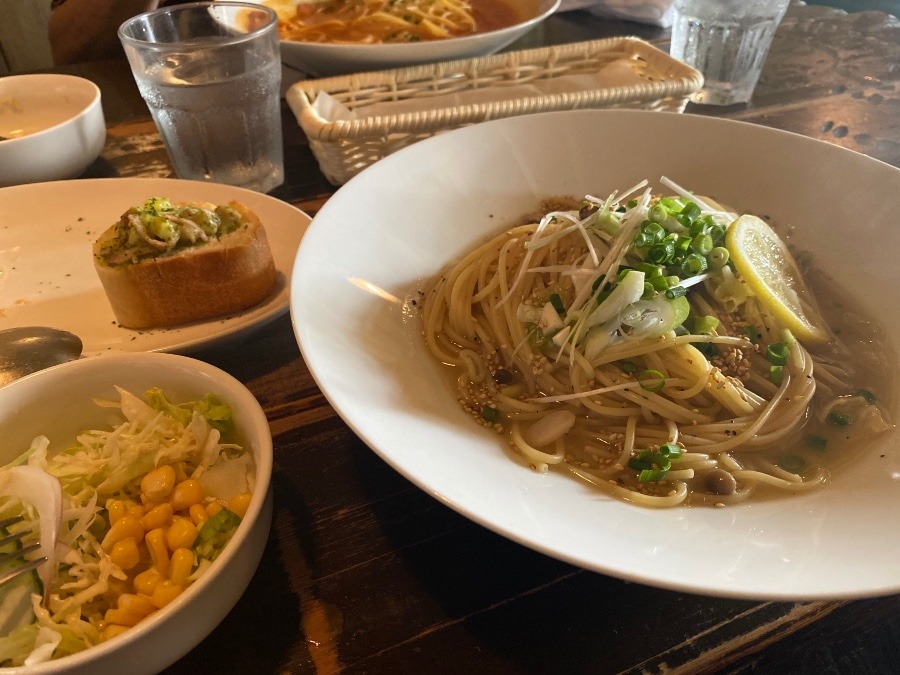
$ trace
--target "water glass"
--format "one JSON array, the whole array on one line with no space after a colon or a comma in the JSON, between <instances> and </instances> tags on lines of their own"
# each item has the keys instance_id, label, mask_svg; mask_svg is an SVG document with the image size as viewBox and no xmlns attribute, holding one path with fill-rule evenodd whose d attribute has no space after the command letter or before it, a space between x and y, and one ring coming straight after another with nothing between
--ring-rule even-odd
<instances>
[{"instance_id":1,"label":"water glass","mask_svg":"<svg viewBox=\"0 0 900 675\"><path fill-rule=\"evenodd\" d=\"M231 2L206 2L168 7L133 17L119 27L119 35L140 91L153 116L178 177L228 184L266 192L281 184L284 177L280 101L281 66L276 14L269 8L255 4Z\"/></svg>"},{"instance_id":2,"label":"water glass","mask_svg":"<svg viewBox=\"0 0 900 675\"><path fill-rule=\"evenodd\" d=\"M670 52L672 56L700 71L705 79L704 88L691 97L695 103L721 105L744 103L750 100L770 48L775 31L787 8L790 0L674 0L674 19Z\"/></svg>"}]
</instances>

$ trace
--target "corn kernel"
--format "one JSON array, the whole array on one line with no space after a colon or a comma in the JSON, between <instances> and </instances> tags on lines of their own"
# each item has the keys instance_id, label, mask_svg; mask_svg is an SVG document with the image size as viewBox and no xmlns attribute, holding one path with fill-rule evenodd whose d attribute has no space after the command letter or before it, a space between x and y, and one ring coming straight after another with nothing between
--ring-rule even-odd
<instances>
[{"instance_id":1,"label":"corn kernel","mask_svg":"<svg viewBox=\"0 0 900 675\"><path fill-rule=\"evenodd\" d=\"M129 507L128 506L127 515L139 521L145 514L145 510L143 506L136 504Z\"/></svg>"},{"instance_id":2,"label":"corn kernel","mask_svg":"<svg viewBox=\"0 0 900 675\"><path fill-rule=\"evenodd\" d=\"M194 562L194 555L193 551L187 548L178 548L172 553L170 565L169 580L178 585L184 587L188 584L188 578L193 570Z\"/></svg>"},{"instance_id":3,"label":"corn kernel","mask_svg":"<svg viewBox=\"0 0 900 675\"><path fill-rule=\"evenodd\" d=\"M108 609L104 616L104 620L110 624L115 624L130 627L135 626L142 618L120 609Z\"/></svg>"},{"instance_id":4,"label":"corn kernel","mask_svg":"<svg viewBox=\"0 0 900 675\"><path fill-rule=\"evenodd\" d=\"M166 532L166 542L170 551L174 551L179 548L191 548L197 537L198 532L197 528L188 518L180 517L174 517L171 525Z\"/></svg>"},{"instance_id":5,"label":"corn kernel","mask_svg":"<svg viewBox=\"0 0 900 675\"><path fill-rule=\"evenodd\" d=\"M135 538L128 537L115 543L110 552L110 559L123 570L129 570L137 566L140 561L140 553Z\"/></svg>"},{"instance_id":6,"label":"corn kernel","mask_svg":"<svg viewBox=\"0 0 900 675\"><path fill-rule=\"evenodd\" d=\"M111 639L127 631L128 627L123 625L111 624L106 627L103 631L101 635L102 641L106 641Z\"/></svg>"},{"instance_id":7,"label":"corn kernel","mask_svg":"<svg viewBox=\"0 0 900 675\"><path fill-rule=\"evenodd\" d=\"M152 562L153 566L161 575L165 576L168 574L170 561L168 551L166 545L166 531L161 528L156 528L147 533L145 540Z\"/></svg>"},{"instance_id":8,"label":"corn kernel","mask_svg":"<svg viewBox=\"0 0 900 675\"><path fill-rule=\"evenodd\" d=\"M154 529L167 527L171 521L173 513L173 507L168 503L162 503L148 510L141 520L141 525L148 531Z\"/></svg>"},{"instance_id":9,"label":"corn kernel","mask_svg":"<svg viewBox=\"0 0 900 675\"><path fill-rule=\"evenodd\" d=\"M251 493L242 493L234 496L228 503L228 509L230 510L242 518L246 515L246 513L249 508L252 497Z\"/></svg>"},{"instance_id":10,"label":"corn kernel","mask_svg":"<svg viewBox=\"0 0 900 675\"><path fill-rule=\"evenodd\" d=\"M129 537L139 541L144 537L144 531L139 521L127 515L118 520L113 524L101 543L103 550L110 552L115 544Z\"/></svg>"},{"instance_id":11,"label":"corn kernel","mask_svg":"<svg viewBox=\"0 0 900 675\"><path fill-rule=\"evenodd\" d=\"M164 465L152 470L145 475L140 484L142 496L146 496L148 500L155 501L161 501L167 497L172 491L175 485L176 476L174 468L169 465Z\"/></svg>"},{"instance_id":12,"label":"corn kernel","mask_svg":"<svg viewBox=\"0 0 900 675\"><path fill-rule=\"evenodd\" d=\"M204 492L198 480L190 479L182 482L175 486L172 493L171 500L172 508L176 511L188 509L192 506L201 502L204 497Z\"/></svg>"},{"instance_id":13,"label":"corn kernel","mask_svg":"<svg viewBox=\"0 0 900 675\"><path fill-rule=\"evenodd\" d=\"M205 508L200 504L195 504L189 508L189 515L191 520L199 529L210 517Z\"/></svg>"},{"instance_id":14,"label":"corn kernel","mask_svg":"<svg viewBox=\"0 0 900 675\"><path fill-rule=\"evenodd\" d=\"M155 567L151 567L146 570L138 574L134 577L133 584L135 591L140 594L146 596L151 596L158 583L162 580L162 575Z\"/></svg>"},{"instance_id":15,"label":"corn kernel","mask_svg":"<svg viewBox=\"0 0 900 675\"><path fill-rule=\"evenodd\" d=\"M118 598L117 605L119 609L137 617L144 618L158 609L152 603L149 596L141 594L135 594L125 593Z\"/></svg>"},{"instance_id":16,"label":"corn kernel","mask_svg":"<svg viewBox=\"0 0 900 675\"><path fill-rule=\"evenodd\" d=\"M221 504L215 501L211 501L205 508L210 518L214 516L224 508Z\"/></svg>"},{"instance_id":17,"label":"corn kernel","mask_svg":"<svg viewBox=\"0 0 900 675\"><path fill-rule=\"evenodd\" d=\"M156 587L151 597L151 601L156 607L160 609L164 607L174 600L182 591L182 587L167 580L162 580Z\"/></svg>"},{"instance_id":18,"label":"corn kernel","mask_svg":"<svg viewBox=\"0 0 900 675\"><path fill-rule=\"evenodd\" d=\"M109 524L111 525L126 515L127 509L122 500L114 499L107 500L106 506L108 513Z\"/></svg>"}]
</instances>

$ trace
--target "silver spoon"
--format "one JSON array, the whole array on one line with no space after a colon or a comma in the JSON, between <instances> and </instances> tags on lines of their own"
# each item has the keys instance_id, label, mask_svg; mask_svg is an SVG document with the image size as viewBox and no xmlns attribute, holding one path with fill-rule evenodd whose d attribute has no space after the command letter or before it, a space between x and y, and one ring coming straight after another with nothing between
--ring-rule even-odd
<instances>
[{"instance_id":1,"label":"silver spoon","mask_svg":"<svg viewBox=\"0 0 900 675\"><path fill-rule=\"evenodd\" d=\"M20 327L0 330L0 387L29 374L62 363L80 358L83 347L82 341L75 335L67 331L46 327Z\"/></svg>"}]
</instances>

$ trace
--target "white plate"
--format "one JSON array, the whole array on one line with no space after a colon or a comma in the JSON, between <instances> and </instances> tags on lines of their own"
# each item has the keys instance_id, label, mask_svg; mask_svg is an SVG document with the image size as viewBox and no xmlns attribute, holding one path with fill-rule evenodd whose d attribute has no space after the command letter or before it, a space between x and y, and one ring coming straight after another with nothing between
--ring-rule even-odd
<instances>
[{"instance_id":1,"label":"white plate","mask_svg":"<svg viewBox=\"0 0 900 675\"><path fill-rule=\"evenodd\" d=\"M498 436L477 426L458 406L449 383L424 348L417 309L406 300L446 263L552 195L604 194L661 175L748 212L756 212L796 226L796 240L812 249L818 261L865 300L866 310L882 319L891 334L900 333L900 270L895 260L900 244L900 170L836 146L763 127L696 116L634 111L581 111L510 118L465 128L413 145L371 166L337 192L317 215L299 251L293 273L291 311L297 337L308 366L335 409L370 447L410 480L458 512L526 546L592 570L651 585L721 596L781 599L850 598L900 591L900 538L892 535L900 499L900 449L895 432L881 438L876 447L820 491L717 509L698 507L652 510L615 501L562 474L539 475L513 459Z\"/></svg>"},{"instance_id":2,"label":"white plate","mask_svg":"<svg viewBox=\"0 0 900 675\"><path fill-rule=\"evenodd\" d=\"M292 261L310 219L306 214L283 202L263 194L236 187L193 181L147 178L125 178L64 181L0 188L0 328L41 325L65 329L81 337L86 357L113 351L157 351L186 352L228 338L233 338L269 322L287 311ZM102 231L111 226L130 206L142 204L149 196L163 196L178 200L197 200L223 204L234 198L256 211L264 225L278 272L277 288L267 300L241 313L167 329L133 330L119 327L93 265L92 243Z\"/></svg>"},{"instance_id":3,"label":"white plate","mask_svg":"<svg viewBox=\"0 0 900 675\"><path fill-rule=\"evenodd\" d=\"M528 18L510 27L473 35L447 39L404 43L368 44L349 44L315 43L281 40L282 61L287 65L311 76L322 77L356 72L378 70L487 55L498 51L525 34L558 9L561 0L512 0L515 5L523 8L523 15ZM275 5L265 0L249 0L258 4Z\"/></svg>"}]
</instances>

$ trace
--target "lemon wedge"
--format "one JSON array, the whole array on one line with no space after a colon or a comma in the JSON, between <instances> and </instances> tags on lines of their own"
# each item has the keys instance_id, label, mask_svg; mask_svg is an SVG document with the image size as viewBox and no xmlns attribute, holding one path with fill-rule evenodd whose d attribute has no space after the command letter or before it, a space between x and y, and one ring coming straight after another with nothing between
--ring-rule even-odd
<instances>
[{"instance_id":1,"label":"lemon wedge","mask_svg":"<svg viewBox=\"0 0 900 675\"><path fill-rule=\"evenodd\" d=\"M823 320L812 295L804 283L797 263L782 240L762 219L752 215L741 215L730 225L726 237L726 247L737 271L769 312L800 341L811 343L820 343L828 340L828 334Z\"/></svg>"}]
</instances>

